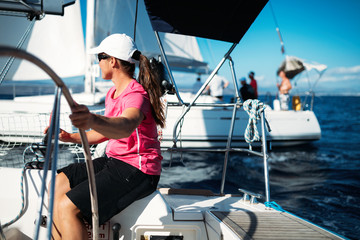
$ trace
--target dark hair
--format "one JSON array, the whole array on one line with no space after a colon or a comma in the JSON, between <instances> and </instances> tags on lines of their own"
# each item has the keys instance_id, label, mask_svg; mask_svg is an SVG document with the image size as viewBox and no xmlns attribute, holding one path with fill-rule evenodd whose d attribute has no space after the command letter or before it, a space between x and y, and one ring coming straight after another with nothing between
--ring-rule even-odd
<instances>
[{"instance_id":1,"label":"dark hair","mask_svg":"<svg viewBox=\"0 0 360 240\"><path fill-rule=\"evenodd\" d=\"M284 61L279 68L277 70L276 75L279 76L280 72L283 71L285 72L285 67L286 63Z\"/></svg>"},{"instance_id":2,"label":"dark hair","mask_svg":"<svg viewBox=\"0 0 360 240\"><path fill-rule=\"evenodd\" d=\"M160 99L163 94L162 92L158 74L156 71L152 71L150 64L150 62L147 57L143 55L138 51L135 51L139 53L137 57L138 57L139 61L139 73L138 82L142 85L149 96L151 105L152 107L152 111L156 124L163 128L164 128L165 124L165 115L164 111L163 104ZM134 78L135 68L135 64L126 61L120 60L121 65L123 69L130 77Z\"/></svg>"}]
</instances>

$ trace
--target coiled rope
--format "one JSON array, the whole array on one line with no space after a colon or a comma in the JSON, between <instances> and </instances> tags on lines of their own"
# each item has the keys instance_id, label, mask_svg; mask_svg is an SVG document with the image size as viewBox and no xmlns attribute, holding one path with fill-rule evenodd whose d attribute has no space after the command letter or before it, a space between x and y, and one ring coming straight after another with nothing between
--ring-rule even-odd
<instances>
[{"instance_id":1,"label":"coiled rope","mask_svg":"<svg viewBox=\"0 0 360 240\"><path fill-rule=\"evenodd\" d=\"M256 125L258 120L260 120L261 114L261 113L265 108L264 104L258 100L256 99L247 99L243 104L243 109L248 113L249 117L248 125L247 126L244 135L245 140L249 145L249 149L252 150L251 142L258 141L260 140L260 136Z\"/></svg>"}]
</instances>

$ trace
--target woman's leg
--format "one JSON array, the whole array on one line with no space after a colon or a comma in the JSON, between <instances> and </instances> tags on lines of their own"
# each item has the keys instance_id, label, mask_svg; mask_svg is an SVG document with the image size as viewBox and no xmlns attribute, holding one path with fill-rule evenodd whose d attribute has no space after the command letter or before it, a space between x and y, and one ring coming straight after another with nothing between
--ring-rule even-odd
<instances>
[{"instance_id":1,"label":"woman's leg","mask_svg":"<svg viewBox=\"0 0 360 240\"><path fill-rule=\"evenodd\" d=\"M84 240L88 239L88 235L83 221L80 217L80 211L66 195L64 195L60 200L58 204L58 208L62 210L58 212L59 223L60 227L60 232L63 240L64 239L69 240L69 239L78 240L82 239Z\"/></svg>"},{"instance_id":2,"label":"woman's leg","mask_svg":"<svg viewBox=\"0 0 360 240\"><path fill-rule=\"evenodd\" d=\"M67 196L66 193L70 190L70 186L69 181L66 175L61 172L56 176L55 183L54 205L53 220L53 225L52 234L54 239L86 239L88 238L86 229L83 222L79 217L80 211L72 202Z\"/></svg>"},{"instance_id":3,"label":"woman's leg","mask_svg":"<svg viewBox=\"0 0 360 240\"><path fill-rule=\"evenodd\" d=\"M63 195L67 195L66 194L70 189L70 185L68 179L64 173L61 173L56 176L55 181L54 205L53 214L53 220L52 233L53 239L58 240L56 239L61 239L60 225L59 212L61 212L61 210L59 210L59 202Z\"/></svg>"}]
</instances>

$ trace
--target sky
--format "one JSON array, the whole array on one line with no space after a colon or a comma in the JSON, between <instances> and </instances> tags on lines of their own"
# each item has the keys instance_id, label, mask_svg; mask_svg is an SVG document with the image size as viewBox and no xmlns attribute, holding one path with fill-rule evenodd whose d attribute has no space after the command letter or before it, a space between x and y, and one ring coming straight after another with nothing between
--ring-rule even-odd
<instances>
[{"instance_id":1,"label":"sky","mask_svg":"<svg viewBox=\"0 0 360 240\"><path fill-rule=\"evenodd\" d=\"M247 77L250 71L254 71L258 84L259 92L263 93L276 91L276 82L281 80L276 77L276 71L286 55L295 56L306 61L324 64L328 67L318 82L316 82L318 76L315 72L310 74L310 86L305 74L296 78L293 91L301 91L310 87L316 92L320 93L355 94L360 95L360 0L355 0L271 0L264 8L230 56L234 60L236 78ZM224 42L204 39L197 39L204 59L213 70L232 44ZM226 61L219 73L232 82L232 76L229 70L229 65ZM280 53L281 45L276 29L276 21L280 30L285 48L285 54ZM207 80L204 75L202 81Z\"/></svg>"},{"instance_id":2,"label":"sky","mask_svg":"<svg viewBox=\"0 0 360 240\"><path fill-rule=\"evenodd\" d=\"M308 79L306 73L296 77L293 82L293 93L308 91L311 87L316 93L335 94L343 94L360 95L360 0L270 0L248 30L231 55L234 62L236 79L248 76L249 71L254 71L258 84L258 91L263 94L268 92L273 93L277 92L276 83L281 80L276 76L276 71L286 56L295 56L308 62L313 62L327 65L327 69L318 81L316 72L311 72ZM226 42L197 38L204 61L208 63L211 69L215 68L232 44ZM174 73L175 78L186 79L179 82L184 85L191 86L197 76L190 76L180 73ZM224 66L220 69L219 74L224 76L231 82L233 81L228 62L225 62ZM281 33L285 49L285 54L281 53L280 40L276 31L277 25ZM206 76L201 76L202 81L206 81ZM85 7L84 0L81 0L83 8Z\"/></svg>"}]
</instances>

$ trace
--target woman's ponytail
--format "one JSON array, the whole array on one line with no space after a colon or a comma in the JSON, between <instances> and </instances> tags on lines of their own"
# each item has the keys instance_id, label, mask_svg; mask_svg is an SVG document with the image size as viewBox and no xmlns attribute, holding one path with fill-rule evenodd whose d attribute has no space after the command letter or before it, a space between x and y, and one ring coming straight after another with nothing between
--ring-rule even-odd
<instances>
[{"instance_id":1,"label":"woman's ponytail","mask_svg":"<svg viewBox=\"0 0 360 240\"><path fill-rule=\"evenodd\" d=\"M138 51L136 51L133 56L134 59L138 58L139 62L139 74L138 81L144 88L147 92L149 96L152 107L152 110L156 124L163 128L165 125L165 115L162 101L161 100L162 92L158 74L157 72L152 70L151 67L150 62L147 57L143 55Z\"/></svg>"}]
</instances>

